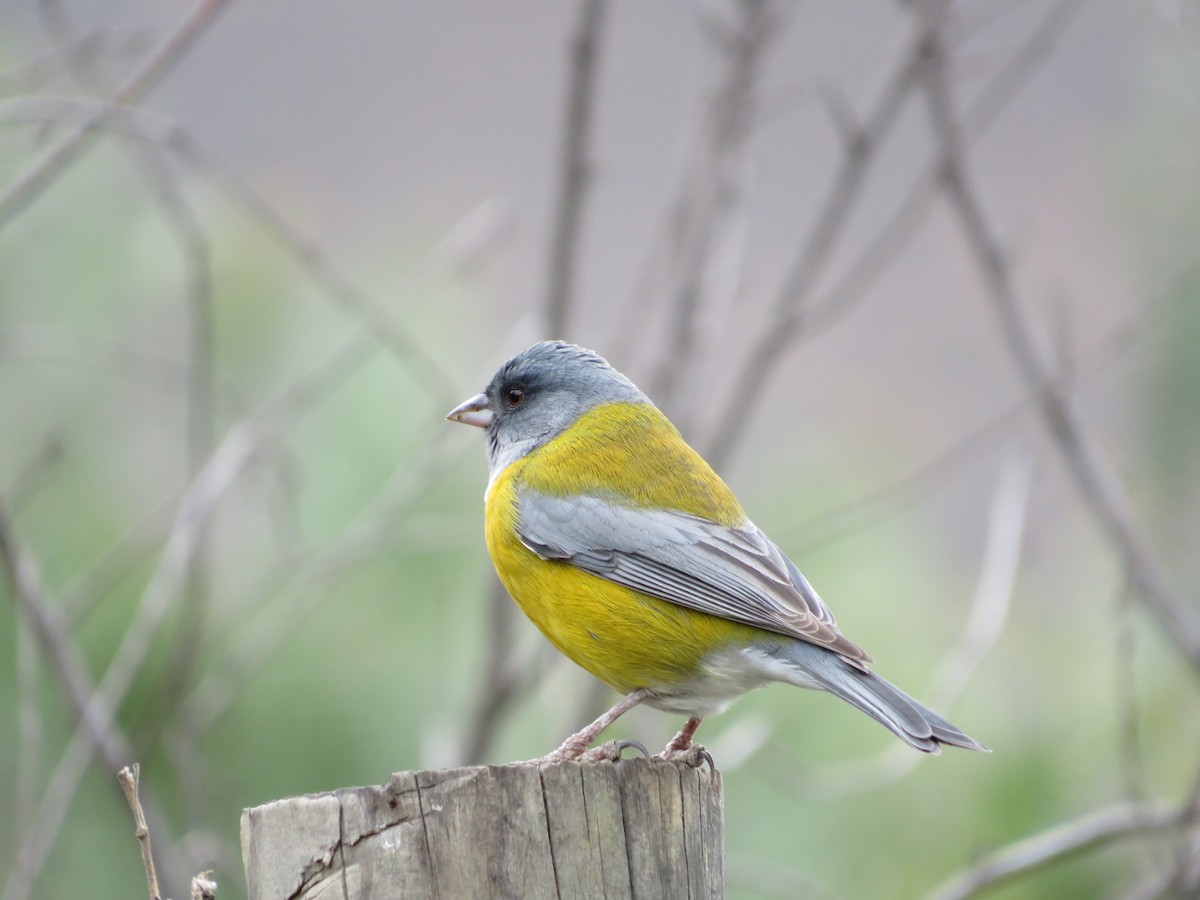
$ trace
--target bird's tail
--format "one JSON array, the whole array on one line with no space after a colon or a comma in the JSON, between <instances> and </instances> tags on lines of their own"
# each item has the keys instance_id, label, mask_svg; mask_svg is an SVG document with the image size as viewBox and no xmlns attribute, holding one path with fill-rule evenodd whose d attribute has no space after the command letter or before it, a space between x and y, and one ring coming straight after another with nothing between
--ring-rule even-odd
<instances>
[{"instance_id":1,"label":"bird's tail","mask_svg":"<svg viewBox=\"0 0 1200 900\"><path fill-rule=\"evenodd\" d=\"M837 696L881 723L909 745L923 752L938 754L942 744L986 752L990 751L950 723L880 676L851 665L835 653L804 641L793 641L779 647L771 654L787 663L797 677L788 681L803 687L819 687Z\"/></svg>"}]
</instances>

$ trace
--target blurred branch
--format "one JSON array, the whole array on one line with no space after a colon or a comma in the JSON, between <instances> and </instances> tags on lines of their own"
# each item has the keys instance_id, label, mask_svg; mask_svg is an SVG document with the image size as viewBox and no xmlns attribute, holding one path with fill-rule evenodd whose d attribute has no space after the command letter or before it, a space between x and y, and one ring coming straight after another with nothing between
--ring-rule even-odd
<instances>
[{"instance_id":1,"label":"blurred branch","mask_svg":"<svg viewBox=\"0 0 1200 900\"><path fill-rule=\"evenodd\" d=\"M111 96L110 104L118 107L135 103L156 86L161 80L187 53L216 16L226 5L229 0L201 0L193 10L142 62ZM0 196L0 230L7 225L26 208L61 174L69 167L86 147L89 138L107 113L99 111L60 138L31 166L11 183Z\"/></svg>"},{"instance_id":2,"label":"blurred branch","mask_svg":"<svg viewBox=\"0 0 1200 900\"><path fill-rule=\"evenodd\" d=\"M1084 423L1075 399L1061 388L1056 374L1059 365L1045 333L1017 299L1004 254L992 231L967 170L959 123L948 78L945 46L935 28L930 40L925 82L933 129L942 155L944 190L982 275L986 294L997 314L1008 347L1030 389L1037 395L1043 419L1084 499L1128 568L1130 579L1143 603L1159 618L1167 634L1194 667L1200 670L1200 616L1192 605L1170 585L1134 521L1125 492Z\"/></svg>"},{"instance_id":3,"label":"blurred branch","mask_svg":"<svg viewBox=\"0 0 1200 900\"><path fill-rule=\"evenodd\" d=\"M513 655L516 606L494 572L489 572L487 595L485 601L488 617L486 635L486 657L479 681L478 701L467 723L454 764L473 765L484 761L505 715L516 700L531 685L532 660L529 665L519 665Z\"/></svg>"},{"instance_id":4,"label":"blurred branch","mask_svg":"<svg viewBox=\"0 0 1200 900\"><path fill-rule=\"evenodd\" d=\"M578 256L580 251L584 208L593 169L589 157L595 106L597 60L608 7L608 0L581 0L569 50L570 72L562 132L557 195L551 228L545 305L545 338L566 338ZM512 641L517 610L494 573L489 576L485 601L488 621L484 663L480 676L479 702L467 723L456 757L465 765L484 759L504 716L528 682L512 659Z\"/></svg>"},{"instance_id":5,"label":"blurred branch","mask_svg":"<svg viewBox=\"0 0 1200 900\"><path fill-rule=\"evenodd\" d=\"M677 395L678 385L687 383L692 373L701 309L723 269L735 273L738 267L730 258L738 255L734 249L737 220L746 214L747 147L757 113L756 96L768 45L782 33L778 5L767 0L735 0L731 20L705 29L721 54L724 68L708 100L691 162L669 216L671 230L666 262L668 269L668 325L666 352L656 354L658 365L651 382L650 393L664 403L676 406L674 418L686 434L690 429L679 413L688 409ZM727 279L733 285L737 280L736 275Z\"/></svg>"},{"instance_id":6,"label":"blurred branch","mask_svg":"<svg viewBox=\"0 0 1200 900\"><path fill-rule=\"evenodd\" d=\"M774 526L774 534L796 535L790 542L796 552L821 547L840 540L904 508L914 499L945 485L949 475L985 459L985 451L991 451L1011 432L1035 402L1035 397L1028 393L1014 404L1002 410L974 430L963 435L903 475L838 505L819 512L801 521ZM1149 320L1160 313L1172 302L1178 302L1181 284L1193 283L1198 276L1197 272L1187 272L1167 289L1129 315L1105 337L1079 354L1075 382L1081 385L1104 370L1136 345L1136 341L1145 334Z\"/></svg>"},{"instance_id":7,"label":"blurred branch","mask_svg":"<svg viewBox=\"0 0 1200 900\"><path fill-rule=\"evenodd\" d=\"M715 430L705 456L717 470L726 462L749 421L757 397L762 394L767 377L774 368L800 324L804 304L825 267L884 141L889 135L915 85L927 35L925 26L914 28L896 62L888 72L867 116L852 134L841 158L838 171L812 226L787 273L770 315L742 369L736 374L729 400L717 416Z\"/></svg>"},{"instance_id":8,"label":"blurred branch","mask_svg":"<svg viewBox=\"0 0 1200 900\"><path fill-rule=\"evenodd\" d=\"M73 123L82 118L89 129L109 129L152 144L171 152L247 211L271 236L305 276L337 307L362 322L372 337L389 350L429 397L431 407L437 410L448 408L459 399L454 381L439 358L426 351L398 317L351 281L318 244L305 236L268 199L243 180L237 172L178 123L149 110L71 98L57 98L52 100L10 101L0 105L0 118L9 122L58 120Z\"/></svg>"},{"instance_id":9,"label":"blurred branch","mask_svg":"<svg viewBox=\"0 0 1200 900\"><path fill-rule=\"evenodd\" d=\"M131 745L117 729L111 706L92 690L91 680L79 651L67 632L46 592L36 563L19 545L6 509L0 506L0 563L9 582L19 610L47 654L81 727L104 756L106 763L123 763L131 756Z\"/></svg>"},{"instance_id":10,"label":"blurred branch","mask_svg":"<svg viewBox=\"0 0 1200 900\"><path fill-rule=\"evenodd\" d=\"M16 763L16 796L13 808L13 834L19 834L33 815L36 805L36 789L39 779L44 732L43 719L39 704L40 678L40 659L33 629L26 626L26 617L18 610L14 630L16 665L17 719Z\"/></svg>"},{"instance_id":11,"label":"blurred branch","mask_svg":"<svg viewBox=\"0 0 1200 900\"><path fill-rule=\"evenodd\" d=\"M959 640L950 654L943 658L934 676L929 703L938 708L950 708L961 695L973 673L996 645L1005 627L1019 569L1029 501L1033 482L1033 467L1029 458L1009 459L1003 470L990 509L984 556L971 610Z\"/></svg>"},{"instance_id":12,"label":"blurred branch","mask_svg":"<svg viewBox=\"0 0 1200 900\"><path fill-rule=\"evenodd\" d=\"M52 775L36 814L21 824L22 841L16 852L15 863L0 895L3 900L25 900L28 896L68 810L69 801L93 753L98 753L112 771L120 767L133 755L131 744L116 723L113 706L95 689L79 651L63 626L45 590L36 562L20 548L5 509L0 506L0 561L20 611L45 651L69 701L78 723L70 746Z\"/></svg>"},{"instance_id":13,"label":"blurred branch","mask_svg":"<svg viewBox=\"0 0 1200 900\"><path fill-rule=\"evenodd\" d=\"M574 274L579 250L584 203L591 174L591 164L588 158L592 130L598 48L607 8L607 0L581 0L570 52L570 75L563 129L557 201L551 227L548 282L545 302L547 338L565 338L568 333L568 313L573 291Z\"/></svg>"},{"instance_id":14,"label":"blurred branch","mask_svg":"<svg viewBox=\"0 0 1200 900\"><path fill-rule=\"evenodd\" d=\"M822 297L806 306L872 162L914 82L920 63L923 31L919 31L890 77L865 124L856 128L843 100L835 104L835 122L846 143L840 173L775 305L774 312L754 346L719 419L707 456L716 464L731 455L767 379L789 345L802 332L810 336L829 327L847 313L918 233L918 229L939 189L939 166L933 164L913 180L905 199L840 278ZM1081 6L1083 0L1060 0L1052 4L1024 41L1004 63L964 114L964 131L974 140L983 134L1049 56Z\"/></svg>"},{"instance_id":15,"label":"blurred branch","mask_svg":"<svg viewBox=\"0 0 1200 900\"><path fill-rule=\"evenodd\" d=\"M77 650L47 602L41 602L40 580L30 561L19 554L6 519L0 516L0 550L15 588L47 649L80 719L75 732L50 780L34 822L27 831L18 854L18 864L4 891L3 900L24 900L62 824L68 805L96 751L111 770L121 768L133 755L132 745L116 726L115 712L144 662L155 633L186 578L191 559L212 509L248 460L256 442L245 430L232 432L192 484L182 500L175 524L139 607L97 688L93 689Z\"/></svg>"},{"instance_id":16,"label":"blurred branch","mask_svg":"<svg viewBox=\"0 0 1200 900\"><path fill-rule=\"evenodd\" d=\"M57 46L37 57L27 60L0 73L0 93L11 94L36 90L60 73L63 65L79 60L94 60L105 57L124 57L141 55L145 53L149 35L141 29L100 26L92 29L85 34L72 38L67 44Z\"/></svg>"},{"instance_id":17,"label":"blurred branch","mask_svg":"<svg viewBox=\"0 0 1200 900\"><path fill-rule=\"evenodd\" d=\"M169 165L156 148L138 143L131 145L140 168L170 229L177 239L183 257L188 350L186 468L190 479L198 473L212 447L214 424L214 379L212 366L214 331L212 252L204 228L187 201ZM205 539L201 535L189 565L179 619L167 655L170 669L163 678L158 703L167 703L180 690L196 660L197 636L202 632L205 607ZM39 0L38 7L45 30L60 46L70 46L76 38L74 25L60 0ZM88 57L64 57L63 65L83 91L113 92L105 73ZM153 708L146 718L158 718Z\"/></svg>"},{"instance_id":18,"label":"blurred branch","mask_svg":"<svg viewBox=\"0 0 1200 900\"><path fill-rule=\"evenodd\" d=\"M409 458L401 459L389 482L337 540L321 548L302 547L291 553L274 589L279 596L247 621L243 611L224 653L225 665L208 673L176 706L177 729L171 743L179 747L181 734L186 740L204 733L236 697L238 689L246 677L270 657L303 622L322 597L326 578L371 559L396 534L395 519L422 495L423 491L459 460L461 453L444 453L445 430L429 443L426 465ZM364 326L352 332L242 423L262 433L285 431L362 364L371 335ZM494 204L485 204L469 211L423 264L414 269L404 287L412 290L436 268L455 273L470 267L500 236ZM392 512L377 513L385 504Z\"/></svg>"},{"instance_id":19,"label":"blurred branch","mask_svg":"<svg viewBox=\"0 0 1200 900\"><path fill-rule=\"evenodd\" d=\"M917 235L940 190L940 165L935 158L911 183L904 199L854 261L846 267L844 275L821 297L813 301L802 323L803 333L810 338L830 328L848 314ZM969 144L978 141L1050 57L1067 28L1081 8L1083 0L1057 0L963 112L963 135Z\"/></svg>"},{"instance_id":20,"label":"blurred branch","mask_svg":"<svg viewBox=\"0 0 1200 900\"><path fill-rule=\"evenodd\" d=\"M1147 804L1124 804L1095 812L1061 824L997 850L966 869L945 880L928 895L931 900L962 900L979 895L988 889L1018 877L1024 876L1078 854L1102 847L1114 841L1133 836L1178 828L1184 811L1178 808L1169 809Z\"/></svg>"},{"instance_id":21,"label":"blurred branch","mask_svg":"<svg viewBox=\"0 0 1200 900\"><path fill-rule=\"evenodd\" d=\"M8 498L6 504L11 514L17 514L27 505L48 482L50 475L65 457L65 450L59 438L53 434L45 440L37 453L21 468L12 481L11 487L2 494Z\"/></svg>"},{"instance_id":22,"label":"blurred branch","mask_svg":"<svg viewBox=\"0 0 1200 900\"><path fill-rule=\"evenodd\" d=\"M296 555L299 562L275 573L274 598L249 617L242 610L228 641L222 646L222 665L210 668L196 686L178 702L169 745L199 740L236 699L245 680L271 657L329 595L329 579L373 559L385 548L395 544L395 512L410 508L443 473L459 462L459 455L433 451L428 466L414 466L411 460L400 460L390 482L335 540ZM379 514L377 510L385 501L392 514Z\"/></svg>"}]
</instances>

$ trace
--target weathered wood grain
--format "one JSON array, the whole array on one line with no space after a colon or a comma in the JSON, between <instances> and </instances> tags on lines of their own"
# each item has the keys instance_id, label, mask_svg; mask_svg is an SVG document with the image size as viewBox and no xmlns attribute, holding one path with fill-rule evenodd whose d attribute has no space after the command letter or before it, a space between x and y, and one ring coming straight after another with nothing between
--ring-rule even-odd
<instances>
[{"instance_id":1,"label":"weathered wood grain","mask_svg":"<svg viewBox=\"0 0 1200 900\"><path fill-rule=\"evenodd\" d=\"M682 764L638 759L609 763L562 763L541 766L521 765L396 773L387 784L286 799L243 811L241 834L250 900L318 900L420 898L562 898L566 900L634 898L714 900L723 896L723 804L720 774Z\"/></svg>"}]
</instances>

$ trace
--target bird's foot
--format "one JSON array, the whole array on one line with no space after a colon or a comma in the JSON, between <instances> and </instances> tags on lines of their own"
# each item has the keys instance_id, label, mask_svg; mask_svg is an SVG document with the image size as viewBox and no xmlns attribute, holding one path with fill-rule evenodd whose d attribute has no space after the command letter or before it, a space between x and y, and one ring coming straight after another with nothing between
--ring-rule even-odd
<instances>
[{"instance_id":1,"label":"bird's foot","mask_svg":"<svg viewBox=\"0 0 1200 900\"><path fill-rule=\"evenodd\" d=\"M649 759L650 755L647 749L639 742L625 739L609 741L599 746L590 748L572 737L557 749L542 757L525 761L524 765L552 764L567 761L592 762L614 762L621 759L623 751L627 749L635 749Z\"/></svg>"},{"instance_id":2,"label":"bird's foot","mask_svg":"<svg viewBox=\"0 0 1200 900\"><path fill-rule=\"evenodd\" d=\"M653 758L670 761L683 762L694 768L698 768L706 762L715 773L715 765L711 756L703 746L693 742L693 737L701 722L701 718L693 715L665 747L663 751Z\"/></svg>"},{"instance_id":3,"label":"bird's foot","mask_svg":"<svg viewBox=\"0 0 1200 900\"><path fill-rule=\"evenodd\" d=\"M644 745L637 741L625 739L609 741L597 747L592 748L584 752L578 759L585 761L606 761L615 762L621 759L623 751L627 749L634 749L641 753L645 758L650 759L650 754Z\"/></svg>"},{"instance_id":4,"label":"bird's foot","mask_svg":"<svg viewBox=\"0 0 1200 900\"><path fill-rule=\"evenodd\" d=\"M710 771L715 772L715 763L711 755L702 744L690 743L686 746L676 746L676 742L672 740L662 752L653 757L652 759L685 763L694 768L698 768L705 764L709 765Z\"/></svg>"}]
</instances>

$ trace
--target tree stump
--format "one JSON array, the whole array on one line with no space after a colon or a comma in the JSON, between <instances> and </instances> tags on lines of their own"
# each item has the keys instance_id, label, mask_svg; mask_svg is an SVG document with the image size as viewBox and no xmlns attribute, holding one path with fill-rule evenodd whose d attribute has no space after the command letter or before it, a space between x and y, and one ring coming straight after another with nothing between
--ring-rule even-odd
<instances>
[{"instance_id":1,"label":"tree stump","mask_svg":"<svg viewBox=\"0 0 1200 900\"><path fill-rule=\"evenodd\" d=\"M491 766L394 774L386 785L343 789L277 801L242 812L241 837L249 900L275 900L456 898L682 898L712 900L723 897L723 800L719 773L674 762L635 759L616 762Z\"/></svg>"}]
</instances>

